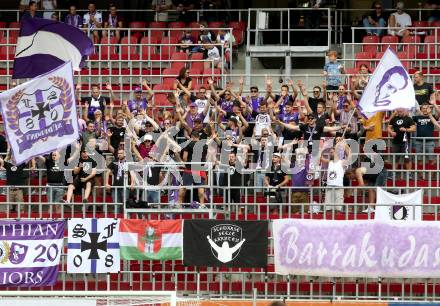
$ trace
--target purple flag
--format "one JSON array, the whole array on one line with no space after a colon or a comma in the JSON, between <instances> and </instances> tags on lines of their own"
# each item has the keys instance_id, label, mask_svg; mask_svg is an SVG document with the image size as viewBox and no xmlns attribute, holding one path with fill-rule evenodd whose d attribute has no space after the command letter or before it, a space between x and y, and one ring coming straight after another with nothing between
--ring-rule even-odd
<instances>
[{"instance_id":1,"label":"purple flag","mask_svg":"<svg viewBox=\"0 0 440 306\"><path fill-rule=\"evenodd\" d=\"M415 221L391 221L351 220L347 221L325 220L280 219L273 222L275 272L284 275L306 275L332 277L407 278L436 278L440 276L440 247L438 241L440 230L439 222Z\"/></svg>"},{"instance_id":2,"label":"purple flag","mask_svg":"<svg viewBox=\"0 0 440 306\"><path fill-rule=\"evenodd\" d=\"M66 62L71 61L74 70L79 71L84 59L89 55L93 53L93 43L89 38L82 30L64 23L46 19L36 18L24 18L21 23L20 34L17 41L16 51L14 65L13 79L24 78L32 78L52 70Z\"/></svg>"},{"instance_id":3,"label":"purple flag","mask_svg":"<svg viewBox=\"0 0 440 306\"><path fill-rule=\"evenodd\" d=\"M64 232L65 225L64 221L0 221L0 286L15 287L33 287L50 286L55 284L57 280L60 258L62 252Z\"/></svg>"}]
</instances>

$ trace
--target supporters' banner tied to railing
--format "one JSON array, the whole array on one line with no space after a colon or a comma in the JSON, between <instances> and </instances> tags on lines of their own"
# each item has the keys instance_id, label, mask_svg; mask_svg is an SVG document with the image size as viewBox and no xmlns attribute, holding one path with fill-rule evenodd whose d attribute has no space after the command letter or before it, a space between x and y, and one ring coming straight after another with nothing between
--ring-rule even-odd
<instances>
[{"instance_id":1,"label":"supporters' banner tied to railing","mask_svg":"<svg viewBox=\"0 0 440 306\"><path fill-rule=\"evenodd\" d=\"M218 266L235 267L265 267L267 263L268 233L268 223L265 221L242 221L210 220L184 220L184 264L194 266L210 266L214 267Z\"/></svg>"},{"instance_id":2,"label":"supporters' banner tied to railing","mask_svg":"<svg viewBox=\"0 0 440 306\"><path fill-rule=\"evenodd\" d=\"M399 108L410 109L415 107L415 93L412 81L408 73L392 49L388 48L382 57L367 85L363 93L360 101L358 107L366 117L370 117L379 111L392 110Z\"/></svg>"},{"instance_id":3,"label":"supporters' banner tied to railing","mask_svg":"<svg viewBox=\"0 0 440 306\"><path fill-rule=\"evenodd\" d=\"M17 42L14 64L13 79L24 78L32 78L52 70L66 62L72 62L73 69L79 71L85 58L93 53L93 44L89 37L82 30L64 23L46 19L36 18L24 18L21 22L20 33Z\"/></svg>"},{"instance_id":4,"label":"supporters' banner tied to railing","mask_svg":"<svg viewBox=\"0 0 440 306\"><path fill-rule=\"evenodd\" d=\"M77 114L76 110L71 63L66 63L52 71L0 94L0 98L2 114L5 124L6 135L14 156L15 162L19 164L32 158L67 146L79 138Z\"/></svg>"},{"instance_id":5,"label":"supporters' banner tied to railing","mask_svg":"<svg viewBox=\"0 0 440 306\"><path fill-rule=\"evenodd\" d=\"M121 255L123 259L132 260L182 260L183 239L182 226L183 220L128 220L121 220L120 227L120 243Z\"/></svg>"},{"instance_id":6,"label":"supporters' banner tied to railing","mask_svg":"<svg viewBox=\"0 0 440 306\"><path fill-rule=\"evenodd\" d=\"M0 221L0 286L27 287L34 287L54 285L57 281L58 269L63 244L64 228L64 221Z\"/></svg>"},{"instance_id":7,"label":"supporters' banner tied to railing","mask_svg":"<svg viewBox=\"0 0 440 306\"><path fill-rule=\"evenodd\" d=\"M378 187L377 189L375 217L375 220L398 220L403 221L407 220L420 221L422 220L422 204L423 196L422 189L408 194L400 194L398 195L390 193Z\"/></svg>"},{"instance_id":8,"label":"supporters' banner tied to railing","mask_svg":"<svg viewBox=\"0 0 440 306\"><path fill-rule=\"evenodd\" d=\"M120 258L119 235L119 220L106 218L99 219L72 219L68 221L68 240L67 273L116 273L120 271Z\"/></svg>"},{"instance_id":9,"label":"supporters' banner tied to railing","mask_svg":"<svg viewBox=\"0 0 440 306\"><path fill-rule=\"evenodd\" d=\"M438 237L440 236L440 224L436 222L410 221L406 222L359 220L345 221L319 220L281 219L275 220L273 225L275 270L277 274L288 275L307 275L331 277L368 277L375 278L379 277L420 278L435 278L440 277L440 246Z\"/></svg>"}]
</instances>

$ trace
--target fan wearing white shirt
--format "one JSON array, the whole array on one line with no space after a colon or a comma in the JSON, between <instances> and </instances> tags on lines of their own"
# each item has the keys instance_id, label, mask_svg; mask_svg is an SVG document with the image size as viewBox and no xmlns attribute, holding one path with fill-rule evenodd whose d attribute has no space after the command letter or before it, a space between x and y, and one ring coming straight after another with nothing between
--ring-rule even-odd
<instances>
[{"instance_id":1,"label":"fan wearing white shirt","mask_svg":"<svg viewBox=\"0 0 440 306\"><path fill-rule=\"evenodd\" d=\"M396 6L396 12L391 14L388 21L388 26L389 28L388 33L391 35L397 35L403 37L409 36L411 34L409 30L407 28L411 26L412 24L411 16L407 13L403 12L404 4L403 2L398 2Z\"/></svg>"},{"instance_id":2,"label":"fan wearing white shirt","mask_svg":"<svg viewBox=\"0 0 440 306\"><path fill-rule=\"evenodd\" d=\"M83 17L83 28L90 31L91 30L93 38L95 44L99 43L99 34L97 30L95 29L102 28L102 24L103 20L102 17L102 13L97 11L94 3L90 2L88 6L88 11Z\"/></svg>"}]
</instances>

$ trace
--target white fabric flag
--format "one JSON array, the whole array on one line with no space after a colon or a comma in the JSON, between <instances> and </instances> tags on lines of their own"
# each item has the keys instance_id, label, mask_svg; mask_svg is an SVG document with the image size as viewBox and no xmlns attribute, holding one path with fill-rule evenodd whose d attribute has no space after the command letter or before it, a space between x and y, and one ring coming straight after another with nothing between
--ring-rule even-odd
<instances>
[{"instance_id":1,"label":"white fabric flag","mask_svg":"<svg viewBox=\"0 0 440 306\"><path fill-rule=\"evenodd\" d=\"M77 113L75 101L72 68L71 63L69 62L45 74L37 77L0 94L1 111L5 122L5 131L14 157L17 164L27 161L36 156L42 155L69 145L79 138Z\"/></svg>"},{"instance_id":2,"label":"white fabric flag","mask_svg":"<svg viewBox=\"0 0 440 306\"><path fill-rule=\"evenodd\" d=\"M377 190L376 203L375 216L375 220L396 220L403 221L407 220L414 221L422 221L422 202L423 196L422 189L408 194L402 194L398 195L390 193L378 187Z\"/></svg>"},{"instance_id":3,"label":"white fabric flag","mask_svg":"<svg viewBox=\"0 0 440 306\"><path fill-rule=\"evenodd\" d=\"M392 110L399 108L410 109L416 106L416 102L414 88L410 76L394 52L389 47L382 57L361 97L358 107L363 114L367 117L371 117L375 113L379 111Z\"/></svg>"},{"instance_id":4,"label":"white fabric flag","mask_svg":"<svg viewBox=\"0 0 440 306\"><path fill-rule=\"evenodd\" d=\"M68 220L68 241L67 264L67 273L116 273L120 271L120 258L119 235L119 219L102 218L100 219L72 219Z\"/></svg>"}]
</instances>

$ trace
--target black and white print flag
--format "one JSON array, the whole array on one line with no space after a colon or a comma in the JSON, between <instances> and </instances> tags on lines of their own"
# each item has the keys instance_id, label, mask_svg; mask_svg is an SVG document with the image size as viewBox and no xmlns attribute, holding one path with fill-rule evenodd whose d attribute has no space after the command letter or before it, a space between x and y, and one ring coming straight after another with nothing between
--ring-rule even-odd
<instances>
[{"instance_id":1,"label":"black and white print flag","mask_svg":"<svg viewBox=\"0 0 440 306\"><path fill-rule=\"evenodd\" d=\"M120 271L120 258L119 235L119 220L106 218L100 219L72 219L68 221L68 236L67 273L116 273Z\"/></svg>"},{"instance_id":2,"label":"black and white print flag","mask_svg":"<svg viewBox=\"0 0 440 306\"><path fill-rule=\"evenodd\" d=\"M184 264L193 266L226 267L265 267L267 263L268 233L268 223L265 221L234 221L212 220L184 220L184 227L183 243L184 251Z\"/></svg>"}]
</instances>

